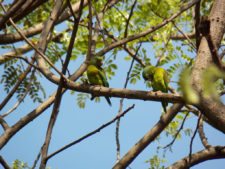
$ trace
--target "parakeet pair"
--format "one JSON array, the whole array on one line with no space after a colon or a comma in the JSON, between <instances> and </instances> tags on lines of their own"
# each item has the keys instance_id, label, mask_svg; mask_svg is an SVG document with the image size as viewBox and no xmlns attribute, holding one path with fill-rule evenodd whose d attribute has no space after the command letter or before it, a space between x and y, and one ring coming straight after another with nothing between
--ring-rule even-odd
<instances>
[{"instance_id":1,"label":"parakeet pair","mask_svg":"<svg viewBox=\"0 0 225 169\"><path fill-rule=\"evenodd\" d=\"M97 85L107 87L109 87L109 83L108 82L104 71L101 66L102 66L103 57L99 57L101 56L93 58L92 58L89 65L87 69L87 76L90 84L93 85ZM106 96L105 98L108 103L111 106L112 105L109 97ZM93 100L95 96L93 94L91 100Z\"/></svg>"},{"instance_id":2,"label":"parakeet pair","mask_svg":"<svg viewBox=\"0 0 225 169\"><path fill-rule=\"evenodd\" d=\"M145 67L142 73L143 78L147 81L151 81L151 86L152 84L153 91L160 91L164 93L168 93L168 86L169 80L168 75L165 69L162 68L149 65ZM166 112L166 108L168 104L168 102L163 101L162 104L165 114Z\"/></svg>"}]
</instances>

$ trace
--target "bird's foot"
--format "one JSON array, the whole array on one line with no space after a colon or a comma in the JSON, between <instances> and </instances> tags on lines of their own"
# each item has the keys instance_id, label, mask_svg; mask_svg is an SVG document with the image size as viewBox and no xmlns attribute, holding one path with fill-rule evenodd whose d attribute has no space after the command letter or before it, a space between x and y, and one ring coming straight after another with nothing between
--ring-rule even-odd
<instances>
[{"instance_id":1,"label":"bird's foot","mask_svg":"<svg viewBox=\"0 0 225 169\"><path fill-rule=\"evenodd\" d=\"M162 94L164 92L160 91L155 91L155 94L158 95Z\"/></svg>"}]
</instances>

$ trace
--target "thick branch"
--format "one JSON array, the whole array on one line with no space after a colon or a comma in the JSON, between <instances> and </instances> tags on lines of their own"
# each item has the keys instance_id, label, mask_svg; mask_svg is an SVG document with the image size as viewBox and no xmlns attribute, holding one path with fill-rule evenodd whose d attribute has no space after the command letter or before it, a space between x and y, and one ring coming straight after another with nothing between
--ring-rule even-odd
<instances>
[{"instance_id":1,"label":"thick branch","mask_svg":"<svg viewBox=\"0 0 225 169\"><path fill-rule=\"evenodd\" d=\"M167 113L162 115L160 119L152 129L144 135L144 137L137 142L127 153L113 168L114 169L123 169L127 167L145 148L153 141L155 140L155 139L165 128L173 119L177 114L179 111L183 106L183 104L174 104L168 111Z\"/></svg>"},{"instance_id":2,"label":"thick branch","mask_svg":"<svg viewBox=\"0 0 225 169\"><path fill-rule=\"evenodd\" d=\"M17 34L6 34L8 35L2 34L0 36L0 44L5 44L17 42L23 40L23 38L20 34L16 33ZM43 23L39 23L34 26L29 28L29 29L22 31L22 32L26 37L30 37L40 33L43 29L44 28L44 24ZM65 10L61 15L55 24L58 24L64 21L70 17L72 15L70 11L69 10ZM79 8L79 3L81 2L78 2L72 5L74 14L75 13L78 12ZM87 0L84 0L84 8L87 4Z\"/></svg>"},{"instance_id":3,"label":"thick branch","mask_svg":"<svg viewBox=\"0 0 225 169\"><path fill-rule=\"evenodd\" d=\"M207 97L207 98L203 95L204 93L202 83L202 75L205 70L213 63L211 52L208 45L207 39L204 37L202 37L199 48L197 57L195 62L194 65L192 73L192 82L193 86L195 89L199 94L201 99L199 104L198 107L204 114L214 126L222 132L225 133L225 106L220 102L216 101L211 98ZM211 9L209 20L210 18L210 35L216 48L218 48L220 44L225 31L224 27L225 21L225 4L223 0L216 0L214 2L212 10Z\"/></svg>"},{"instance_id":4,"label":"thick branch","mask_svg":"<svg viewBox=\"0 0 225 169\"><path fill-rule=\"evenodd\" d=\"M0 163L4 168L5 169L10 169L10 167L7 163L3 158L4 157L0 156Z\"/></svg>"},{"instance_id":5,"label":"thick branch","mask_svg":"<svg viewBox=\"0 0 225 169\"><path fill-rule=\"evenodd\" d=\"M44 143L41 150L41 160L40 169L44 169L46 168L47 160L46 158L47 156L50 143L53 129L54 126L58 115L62 97L63 86L64 80L62 76L61 75L59 85L57 89L56 95L56 99L55 99L51 116L49 121L45 139ZM39 48L43 50L43 52L45 51L47 44L48 43L47 38L50 33L51 30L53 29L54 23L57 19L59 15L61 8L61 7L63 4L61 0L56 1L56 2L50 17L46 23L45 28L42 33L41 36L41 38L39 42ZM66 72L69 62L71 56L72 48L69 48L69 50L67 54L65 63L63 64L62 73L64 76L66 73ZM39 61L38 63L40 67L40 63L44 64L43 60L41 63L42 58L36 54L37 60ZM71 45L71 41L74 42L74 38L76 34L75 35L73 34L70 41L70 46L74 44L72 43Z\"/></svg>"},{"instance_id":6,"label":"thick branch","mask_svg":"<svg viewBox=\"0 0 225 169\"><path fill-rule=\"evenodd\" d=\"M62 76L60 79L60 81L56 94L56 99L55 99L53 108L47 131L45 141L42 148L42 158L40 166L40 168L45 169L47 161L47 155L53 129L55 123L58 115L61 102L62 98L62 93L63 89L64 79ZM73 30L69 45L67 55L64 64L63 63L62 74L66 75L65 74L69 64L70 59L72 55L73 46L76 38L76 34L78 29L80 19L82 12L83 4L83 0L81 0L79 10L80 11L79 14L78 19L75 18ZM57 1L58 2L60 2L54 6L56 6L55 10L60 10L56 8L58 4L60 7L62 4L62 0L61 2ZM70 6L70 2L68 2L69 4ZM55 11L58 12L60 11ZM54 10L53 11L54 13Z\"/></svg>"},{"instance_id":7,"label":"thick branch","mask_svg":"<svg viewBox=\"0 0 225 169\"><path fill-rule=\"evenodd\" d=\"M215 147L211 147L208 149L203 150L193 154L192 155L190 163L188 164L189 160L189 156L186 157L180 160L168 167L166 168L169 169L184 169L188 168L188 165L191 167L195 165L208 160L215 159L225 158L225 151L224 147L217 146Z\"/></svg>"},{"instance_id":8,"label":"thick branch","mask_svg":"<svg viewBox=\"0 0 225 169\"><path fill-rule=\"evenodd\" d=\"M14 16L11 16L14 21L17 22L24 18L24 17L28 15L32 12L37 8L49 0L34 0L36 1L32 0L26 0L26 4L25 2L22 7L21 6L20 10L16 11L17 12L12 15ZM6 23L9 25L10 25L10 23ZM5 28L4 26L3 28Z\"/></svg>"},{"instance_id":9,"label":"thick branch","mask_svg":"<svg viewBox=\"0 0 225 169\"><path fill-rule=\"evenodd\" d=\"M5 13L6 14L1 17L0 18L0 29L1 31L2 27L4 27L6 23L11 16L15 14L15 12L19 10L20 7L21 9L21 6L27 1L25 0L21 0L17 1L14 5L13 3L12 7Z\"/></svg>"}]
</instances>

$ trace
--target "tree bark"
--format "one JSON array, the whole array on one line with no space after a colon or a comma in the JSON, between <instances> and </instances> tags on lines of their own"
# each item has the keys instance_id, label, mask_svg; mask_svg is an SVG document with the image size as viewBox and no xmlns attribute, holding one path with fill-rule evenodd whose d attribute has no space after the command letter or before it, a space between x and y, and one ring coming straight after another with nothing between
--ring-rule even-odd
<instances>
[{"instance_id":1,"label":"tree bark","mask_svg":"<svg viewBox=\"0 0 225 169\"><path fill-rule=\"evenodd\" d=\"M212 65L213 61L212 57L213 57L209 48L207 40L205 37L202 37L199 48L196 60L193 67L192 76L192 84L194 88L199 94L200 98L200 103L199 101L198 107L214 126L216 128L222 132L225 133L225 107L222 103L215 100L213 98L205 97L204 94L202 83L202 75L205 70L210 66ZM217 50L219 47L225 31L225 1L223 0L216 0L213 5L209 18L210 22L210 33L209 33L215 46L216 46Z\"/></svg>"}]
</instances>

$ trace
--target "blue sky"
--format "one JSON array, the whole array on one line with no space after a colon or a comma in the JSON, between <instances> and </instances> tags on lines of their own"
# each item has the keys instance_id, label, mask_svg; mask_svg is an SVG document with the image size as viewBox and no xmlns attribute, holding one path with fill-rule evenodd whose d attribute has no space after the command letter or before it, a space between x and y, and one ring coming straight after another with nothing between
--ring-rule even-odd
<instances>
[{"instance_id":1,"label":"blue sky","mask_svg":"<svg viewBox=\"0 0 225 169\"><path fill-rule=\"evenodd\" d=\"M108 105L103 97L100 103L96 103L87 99L85 110L78 108L76 101L76 93L72 96L69 90L63 97L59 115L54 128L51 142L49 152L50 153L90 132L115 117L119 108L119 98L111 98L112 102L112 108ZM115 123L105 129L78 144L77 144L57 155L48 161L48 165L53 169L90 169L110 169L115 164L116 158L115 127ZM120 132L121 156L122 156L148 131L152 128L159 119L162 110L161 103L157 102L124 99L124 110L135 103L135 108L130 111L121 119ZM31 167L44 141L46 131L52 108L50 106L44 113L21 130L15 135L1 151L0 153L10 165L16 158L27 163ZM129 165L133 169L146 169L150 166L145 161L151 158L156 152L156 147L160 145L162 146L168 144L173 138L167 137L162 133L159 140L152 143ZM164 166L169 165L189 154L190 137L185 136L182 132L182 139L175 142L173 146L173 152L167 151L166 156L167 161ZM128 55L122 52L117 55L118 70L116 72L116 76L109 81L110 87L117 88L122 88L131 62L124 61L124 57ZM15 112L6 118L7 122L11 125L38 106L38 104L32 102L28 97ZM206 124L204 128L207 137L210 144L215 145L223 145L225 141L224 135ZM210 169L214 168L219 169L224 169L225 159L221 160L216 160L205 162L199 165L194 166L193 169ZM57 86L49 82L43 77L41 81L46 90L47 96L53 93L57 88ZM197 118L192 115L186 122L184 128L188 128L195 129L197 122ZM150 90L145 86L143 79L135 85L128 85L128 89L143 90ZM203 149L198 136L194 139L193 152ZM77 69L83 59L79 59L70 63L71 72ZM17 102L14 97L0 113L5 112ZM0 85L0 92L1 90L0 101L2 101L6 95L2 85ZM151 49L145 44L147 49L147 53L151 53ZM0 64L0 76L3 71L3 66ZM2 128L0 128L0 133L3 133ZM162 149L159 154L162 154Z\"/></svg>"},{"instance_id":2,"label":"blue sky","mask_svg":"<svg viewBox=\"0 0 225 169\"><path fill-rule=\"evenodd\" d=\"M71 95L69 91L64 95L60 110L60 112L54 130L49 151L50 153L71 142L75 140L112 119L117 114L119 107L119 98L112 98L112 106L111 108L102 97L100 104L87 100L85 109L78 108L75 95ZM112 167L115 162L116 158L115 127L115 123L100 132L63 152L49 160L48 164L52 169L71 168L87 169L88 168L102 168L107 169ZM148 101L130 100L124 99L124 109L135 103L135 108L126 114L121 120L120 132L121 150L121 155L123 156L147 131L151 129L158 120L160 116L161 108L161 103ZM51 107L39 117L24 128L10 140L8 144L2 149L1 153L8 163L12 163L16 159L26 162L31 166L43 143L48 122L53 107ZM136 159L130 166L132 168L148 168L149 164L145 162L155 154L157 146L167 144L172 140L161 134L159 143L155 142L149 145ZM187 156L189 152L190 137L183 135L182 139L175 142L173 148L173 152L167 152L166 157L168 161L165 164L166 166L185 156ZM110 87L122 88L129 65L123 58L126 54L122 53L117 57L119 66L117 71L120 75L115 76L110 82ZM8 123L12 124L24 115L28 113L38 105L27 99L14 113L7 118ZM206 135L210 144L215 145L222 145L225 141L224 135L205 124ZM199 169L203 168L208 169L215 167L218 169L222 169L225 160L215 160L198 165L192 168ZM198 119L192 115L185 124L185 128L191 128L194 130ZM139 90L150 90L145 87L145 83L141 80L135 85L128 85L128 88ZM47 87L47 95L55 91L56 87L48 82L43 78L43 85ZM194 143L193 152L203 149L197 134ZM7 110L17 101L13 99L2 112ZM0 97L1 101L5 95L1 95ZM70 65L76 67L76 63ZM0 90L4 90L1 85ZM2 73L2 65L1 70Z\"/></svg>"}]
</instances>

